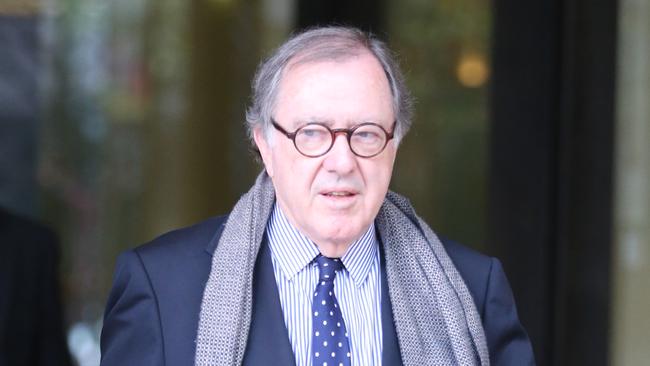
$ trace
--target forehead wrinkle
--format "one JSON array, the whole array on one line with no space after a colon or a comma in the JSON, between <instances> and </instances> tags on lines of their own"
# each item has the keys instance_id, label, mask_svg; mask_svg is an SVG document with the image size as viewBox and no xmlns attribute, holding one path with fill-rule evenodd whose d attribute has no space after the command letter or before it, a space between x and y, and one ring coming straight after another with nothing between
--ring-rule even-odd
<instances>
[{"instance_id":1,"label":"forehead wrinkle","mask_svg":"<svg viewBox=\"0 0 650 366\"><path fill-rule=\"evenodd\" d=\"M315 50L309 50L293 57L282 71L277 95L274 101L274 112L277 107L277 103L283 100L286 104L285 95L288 78L301 67L323 63L327 63L344 64L361 58L367 56L374 60L380 73L378 82L387 84L386 85L392 98L392 92L389 81L381 64L375 55L363 48L358 48L351 52L340 52L333 54L325 54L323 49ZM383 127L387 130L390 130L394 121L394 117L388 121L380 116L369 113L365 117L351 116L340 116L308 115L307 117L297 116L291 120L284 122L289 124L288 128L297 129L309 123L320 123L334 129L340 120L342 124L337 127L351 128L357 125L368 122L374 123Z\"/></svg>"},{"instance_id":2,"label":"forehead wrinkle","mask_svg":"<svg viewBox=\"0 0 650 366\"><path fill-rule=\"evenodd\" d=\"M310 117L304 118L300 117L296 117L293 121L289 121L292 127L297 128L301 127L310 123L316 123L323 124L327 126L330 126L334 124L333 120L329 118L315 117Z\"/></svg>"},{"instance_id":3,"label":"forehead wrinkle","mask_svg":"<svg viewBox=\"0 0 650 366\"><path fill-rule=\"evenodd\" d=\"M292 122L292 127L298 128L311 123L317 123L325 125L331 128L335 128L337 123L334 119L328 118L312 117L307 118L297 118ZM345 128L351 128L364 123L373 123L378 125L383 126L382 121L372 118L366 118L362 119L346 119L346 121L342 127ZM390 121L391 126L388 126L389 129L392 125L392 121Z\"/></svg>"}]
</instances>

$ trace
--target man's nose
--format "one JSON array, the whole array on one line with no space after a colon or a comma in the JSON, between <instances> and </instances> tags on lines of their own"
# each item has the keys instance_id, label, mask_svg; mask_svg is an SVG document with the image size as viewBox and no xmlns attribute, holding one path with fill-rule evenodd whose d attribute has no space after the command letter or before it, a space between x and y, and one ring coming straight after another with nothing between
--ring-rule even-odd
<instances>
[{"instance_id":1,"label":"man's nose","mask_svg":"<svg viewBox=\"0 0 650 366\"><path fill-rule=\"evenodd\" d=\"M351 172L356 165L356 157L352 151L345 133L337 133L335 137L333 145L329 152L325 155L324 166L328 171L335 171L341 174L345 174Z\"/></svg>"}]
</instances>

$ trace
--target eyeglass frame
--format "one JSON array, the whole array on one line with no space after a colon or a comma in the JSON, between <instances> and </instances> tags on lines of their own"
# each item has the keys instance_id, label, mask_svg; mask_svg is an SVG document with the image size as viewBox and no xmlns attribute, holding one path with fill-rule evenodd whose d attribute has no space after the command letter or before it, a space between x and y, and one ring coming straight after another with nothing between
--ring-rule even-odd
<instances>
[{"instance_id":1,"label":"eyeglass frame","mask_svg":"<svg viewBox=\"0 0 650 366\"><path fill-rule=\"evenodd\" d=\"M317 122L310 122L298 128L293 132L288 132L271 117L271 122L274 128L280 132L292 141L296 150L303 156L311 158L317 158L326 155L331 150L335 143L337 135L342 133L345 134L351 152L356 156L363 158L371 158L376 156L383 152L389 141L394 138L394 134L397 121L393 121L393 127L391 132L386 131L381 125L371 122L364 122L349 128L339 128L333 129L323 123ZM296 134L302 129L311 125L318 125L323 127L329 131L331 135L331 144L323 153L316 155L310 155L306 154L299 149L296 143ZM377 126L383 131L386 137L384 144L378 152L368 156L360 155L352 148L351 137L356 130L367 125Z\"/></svg>"}]
</instances>

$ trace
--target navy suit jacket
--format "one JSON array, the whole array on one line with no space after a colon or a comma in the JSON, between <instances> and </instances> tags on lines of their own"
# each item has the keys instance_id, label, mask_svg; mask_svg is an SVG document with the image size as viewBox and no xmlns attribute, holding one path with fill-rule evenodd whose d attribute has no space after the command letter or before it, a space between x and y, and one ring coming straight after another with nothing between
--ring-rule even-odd
<instances>
[{"instance_id":1,"label":"navy suit jacket","mask_svg":"<svg viewBox=\"0 0 650 366\"><path fill-rule=\"evenodd\" d=\"M191 227L170 232L145 245L123 253L118 259L112 288L107 304L101 338L102 366L193 365L200 309L204 289L211 267L212 257L225 223L225 217L216 217ZM529 340L519 321L509 284L498 260L484 256L450 241L442 241L468 287L483 321L492 365L533 365L534 359ZM257 259L253 280L253 304L251 324L243 365L296 365L283 318L268 245L264 240ZM383 365L402 365L392 315L392 308L389 296L382 296ZM385 271L382 270L382 294L388 294Z\"/></svg>"}]
</instances>

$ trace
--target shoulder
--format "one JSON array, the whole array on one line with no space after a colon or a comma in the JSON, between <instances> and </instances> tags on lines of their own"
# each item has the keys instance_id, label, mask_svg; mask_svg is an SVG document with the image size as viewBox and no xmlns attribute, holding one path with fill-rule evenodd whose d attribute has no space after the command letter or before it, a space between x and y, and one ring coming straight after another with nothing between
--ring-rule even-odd
<instances>
[{"instance_id":1,"label":"shoulder","mask_svg":"<svg viewBox=\"0 0 650 366\"><path fill-rule=\"evenodd\" d=\"M227 215L223 215L210 218L191 226L186 227L174 230L161 235L149 242L135 248L134 251L141 255L157 257L181 255L198 250L209 249L211 243L219 238L227 219Z\"/></svg>"},{"instance_id":2,"label":"shoulder","mask_svg":"<svg viewBox=\"0 0 650 366\"><path fill-rule=\"evenodd\" d=\"M212 247L219 239L227 217L214 217L192 226L172 231L136 248L123 252L117 260L112 288L107 301L101 339L102 365L140 364L144 365L163 364L187 364L193 357L195 336L204 285L210 271Z\"/></svg>"},{"instance_id":3,"label":"shoulder","mask_svg":"<svg viewBox=\"0 0 650 366\"><path fill-rule=\"evenodd\" d=\"M473 298L483 322L484 329L490 352L491 363L497 365L535 365L532 348L525 330L521 324L518 317L515 303L510 286L499 260L482 254L448 239L440 238L451 259L464 280Z\"/></svg>"},{"instance_id":4,"label":"shoulder","mask_svg":"<svg viewBox=\"0 0 650 366\"><path fill-rule=\"evenodd\" d=\"M125 268L142 268L147 273L158 268L165 269L171 269L186 261L185 258L195 257L212 254L208 251L212 242L218 241L227 216L216 216L187 227L174 230L161 235L150 241L137 247L122 252L118 257L114 276L118 277Z\"/></svg>"},{"instance_id":5,"label":"shoulder","mask_svg":"<svg viewBox=\"0 0 650 366\"><path fill-rule=\"evenodd\" d=\"M29 218L12 213L0 207L0 232L5 237L11 239L11 242L30 243L38 244L44 241L51 242L56 240L56 236L52 230L45 226Z\"/></svg>"},{"instance_id":6,"label":"shoulder","mask_svg":"<svg viewBox=\"0 0 650 366\"><path fill-rule=\"evenodd\" d=\"M171 231L160 236L147 243L121 253L117 260L115 273L116 277L122 270L139 266L152 286L159 284L164 286L170 282L176 281L180 278L186 278L203 275L203 272L209 271L210 258L223 230L227 216L216 216L187 227Z\"/></svg>"},{"instance_id":7,"label":"shoulder","mask_svg":"<svg viewBox=\"0 0 650 366\"><path fill-rule=\"evenodd\" d=\"M188 227L175 230L162 235L149 242L135 248L122 252L117 259L113 279L113 287L109 296L109 309L112 302L120 299L122 293L130 289L136 291L152 291L156 293L165 292L166 289L172 290L174 285L191 278L201 277L209 272L211 253L208 249L212 242L218 242L226 217L220 216L211 218L197 224Z\"/></svg>"},{"instance_id":8,"label":"shoulder","mask_svg":"<svg viewBox=\"0 0 650 366\"><path fill-rule=\"evenodd\" d=\"M490 276L496 261L495 259L449 239L440 236L440 239L448 254L454 264L464 280L474 299L480 313L483 309L485 294L490 280Z\"/></svg>"},{"instance_id":9,"label":"shoulder","mask_svg":"<svg viewBox=\"0 0 650 366\"><path fill-rule=\"evenodd\" d=\"M39 223L29 218L17 215L0 208L0 255L28 266L39 266L43 263L56 263L59 254L58 241L55 232L46 226Z\"/></svg>"}]
</instances>

